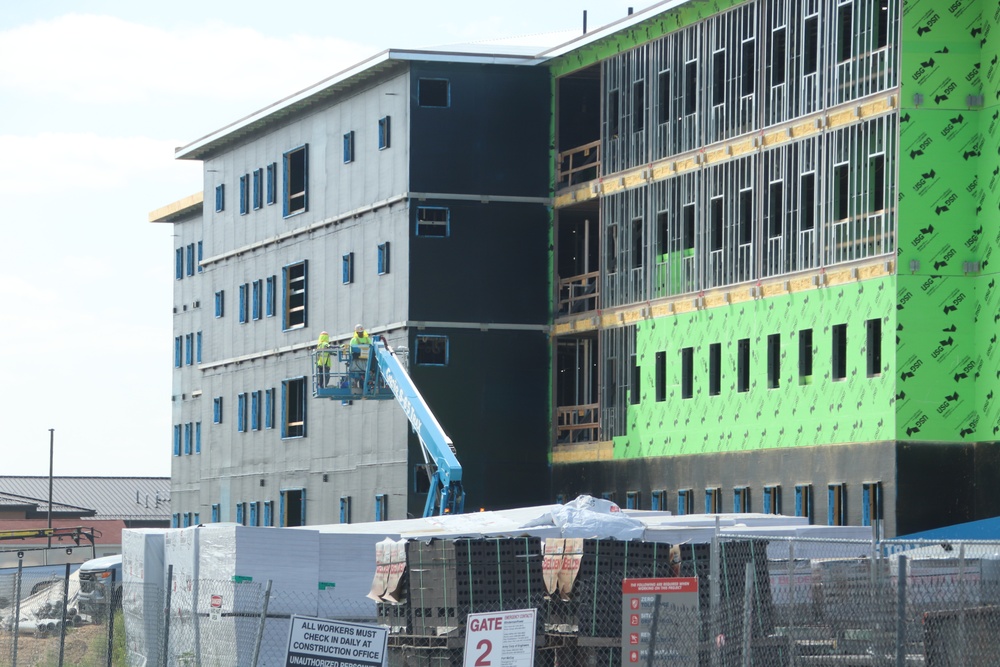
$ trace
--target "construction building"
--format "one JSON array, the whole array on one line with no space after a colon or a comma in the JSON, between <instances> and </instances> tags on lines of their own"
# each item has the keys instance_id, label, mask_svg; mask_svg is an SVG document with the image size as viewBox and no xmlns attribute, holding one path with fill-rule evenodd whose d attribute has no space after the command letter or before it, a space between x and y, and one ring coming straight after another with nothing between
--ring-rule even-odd
<instances>
[{"instance_id":1,"label":"construction building","mask_svg":"<svg viewBox=\"0 0 1000 667\"><path fill-rule=\"evenodd\" d=\"M763 511L809 516L816 523L871 525L890 535L995 515L1000 413L994 393L1000 385L996 330L1000 314L990 258L998 239L997 150L999 15L984 2L905 3L900 0L764 0L666 3L546 55L555 81L558 165L555 199L557 306L554 320L556 421L553 454L553 491L566 496L584 490L628 505L676 512Z\"/></svg>"},{"instance_id":2,"label":"construction building","mask_svg":"<svg viewBox=\"0 0 1000 667\"><path fill-rule=\"evenodd\" d=\"M312 356L320 332L328 330L335 347L350 340L356 324L409 352L410 374L459 450L470 504L504 506L547 501L550 229L548 72L518 65L529 59L516 51L508 54L385 52L178 150L177 157L204 163L204 193L151 213L150 221L174 224L175 251L172 505L177 526L230 520L249 525L286 526L404 518L421 514L424 459L404 413L395 402L315 400Z\"/></svg>"},{"instance_id":3,"label":"construction building","mask_svg":"<svg viewBox=\"0 0 1000 667\"><path fill-rule=\"evenodd\" d=\"M179 150L177 157L205 162L204 203L177 204L151 216L177 225L173 504L184 517L281 525L402 516L419 505L413 481L420 455L396 405L309 402L309 348L322 328L343 341L357 321L411 351L412 375L457 445L472 506L505 507L592 493L631 507L691 512L760 511L808 516L816 523L868 525L888 536L1000 514L1000 502L990 492L1000 472L997 338L1000 298L989 263L1000 234L999 153L1000 15L984 2L908 3L898 0L667 0L542 54L387 52Z\"/></svg>"}]
</instances>

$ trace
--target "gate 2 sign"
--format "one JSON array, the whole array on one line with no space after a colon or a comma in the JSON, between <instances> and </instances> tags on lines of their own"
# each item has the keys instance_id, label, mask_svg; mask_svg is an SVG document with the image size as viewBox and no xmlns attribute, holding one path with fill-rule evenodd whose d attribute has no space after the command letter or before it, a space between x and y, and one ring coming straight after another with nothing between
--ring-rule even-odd
<instances>
[{"instance_id":1,"label":"gate 2 sign","mask_svg":"<svg viewBox=\"0 0 1000 667\"><path fill-rule=\"evenodd\" d=\"M509 611L471 614L467 616L464 662L465 667L532 667L534 658L537 609L526 609Z\"/></svg>"}]
</instances>

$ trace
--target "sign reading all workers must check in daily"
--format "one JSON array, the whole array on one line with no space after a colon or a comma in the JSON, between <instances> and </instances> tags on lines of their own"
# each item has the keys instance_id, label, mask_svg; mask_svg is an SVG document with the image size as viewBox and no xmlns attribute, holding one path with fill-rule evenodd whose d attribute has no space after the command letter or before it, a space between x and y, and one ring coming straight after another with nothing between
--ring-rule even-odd
<instances>
[{"instance_id":1,"label":"sign reading all workers must check in daily","mask_svg":"<svg viewBox=\"0 0 1000 667\"><path fill-rule=\"evenodd\" d=\"M698 578L669 578L623 579L622 632L622 663L625 667L669 664L673 667L695 667L698 663L698 641L700 630Z\"/></svg>"},{"instance_id":2,"label":"sign reading all workers must check in daily","mask_svg":"<svg viewBox=\"0 0 1000 667\"><path fill-rule=\"evenodd\" d=\"M532 667L534 658L537 609L507 611L469 614L467 618L464 657L464 665L468 667Z\"/></svg>"},{"instance_id":3,"label":"sign reading all workers must check in daily","mask_svg":"<svg viewBox=\"0 0 1000 667\"><path fill-rule=\"evenodd\" d=\"M387 629L383 627L341 622L324 619L292 615L285 667L383 667L386 661Z\"/></svg>"}]
</instances>

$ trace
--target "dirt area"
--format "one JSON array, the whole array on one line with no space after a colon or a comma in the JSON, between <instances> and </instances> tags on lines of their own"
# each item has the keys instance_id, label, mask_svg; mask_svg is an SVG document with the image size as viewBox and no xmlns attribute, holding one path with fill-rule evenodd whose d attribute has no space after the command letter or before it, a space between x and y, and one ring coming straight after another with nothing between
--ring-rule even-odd
<instances>
[{"instance_id":1,"label":"dirt area","mask_svg":"<svg viewBox=\"0 0 1000 667\"><path fill-rule=\"evenodd\" d=\"M106 665L107 625L86 625L67 629L64 650L64 664L81 667ZM59 632L44 638L38 638L28 635L18 636L17 651L17 667L28 667L58 664L59 646ZM8 632L0 635L0 667L6 667L11 664L12 651L11 636Z\"/></svg>"}]
</instances>

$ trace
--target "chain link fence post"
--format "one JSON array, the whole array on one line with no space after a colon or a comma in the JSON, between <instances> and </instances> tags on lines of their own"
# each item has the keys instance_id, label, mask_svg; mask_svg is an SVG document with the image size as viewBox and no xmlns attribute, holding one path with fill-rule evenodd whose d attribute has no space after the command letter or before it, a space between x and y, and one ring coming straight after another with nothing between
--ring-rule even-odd
<instances>
[{"instance_id":1,"label":"chain link fence post","mask_svg":"<svg viewBox=\"0 0 1000 667\"><path fill-rule=\"evenodd\" d=\"M105 600L108 606L108 610L106 615L108 628L107 637L107 648L106 663L107 667L112 667L113 640L114 636L114 619L116 592L116 572L112 568L111 573L110 591Z\"/></svg>"},{"instance_id":2,"label":"chain link fence post","mask_svg":"<svg viewBox=\"0 0 1000 667\"><path fill-rule=\"evenodd\" d=\"M13 644L12 655L12 667L17 667L20 610L21 608L21 594L23 570L23 559L19 558L15 582L15 606L12 643Z\"/></svg>"},{"instance_id":3,"label":"chain link fence post","mask_svg":"<svg viewBox=\"0 0 1000 667\"><path fill-rule=\"evenodd\" d=\"M169 663L168 655L169 649L169 636L171 609L171 596L173 577L173 564L167 566L166 586L163 623L161 661L161 667L168 667Z\"/></svg>"},{"instance_id":4,"label":"chain link fence post","mask_svg":"<svg viewBox=\"0 0 1000 667\"><path fill-rule=\"evenodd\" d=\"M906 626L907 622L906 612L908 571L907 564L907 556L901 554L898 558L897 591L896 655L896 667L905 667L907 650Z\"/></svg>"},{"instance_id":5,"label":"chain link fence post","mask_svg":"<svg viewBox=\"0 0 1000 667\"><path fill-rule=\"evenodd\" d=\"M257 667L260 654L261 645L263 637L267 616L268 609L272 586L272 580L268 579L266 583L259 623L255 643L252 662L252 667Z\"/></svg>"},{"instance_id":6,"label":"chain link fence post","mask_svg":"<svg viewBox=\"0 0 1000 667\"><path fill-rule=\"evenodd\" d=\"M64 655L66 630L65 625L69 586L70 573L70 565L68 562L65 567L65 574L63 582L63 594L61 603L59 623L60 630L59 647L58 667L63 667L64 663Z\"/></svg>"}]
</instances>

